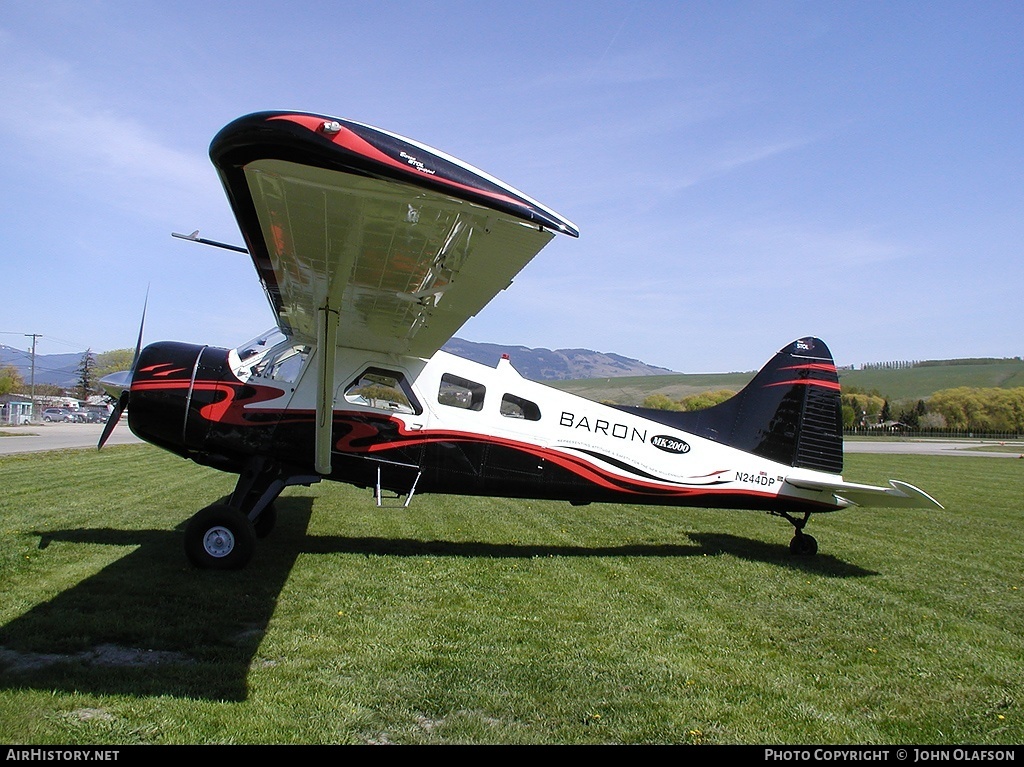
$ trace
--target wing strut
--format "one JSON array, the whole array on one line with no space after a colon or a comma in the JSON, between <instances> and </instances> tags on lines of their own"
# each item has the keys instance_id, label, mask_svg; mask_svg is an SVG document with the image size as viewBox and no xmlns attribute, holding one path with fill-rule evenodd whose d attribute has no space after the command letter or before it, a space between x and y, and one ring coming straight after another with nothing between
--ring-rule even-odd
<instances>
[{"instance_id":1,"label":"wing strut","mask_svg":"<svg viewBox=\"0 0 1024 767\"><path fill-rule=\"evenodd\" d=\"M316 471L322 475L329 475L332 469L331 465L335 363L339 322L339 312L328 305L318 308L317 337L317 381L314 466Z\"/></svg>"}]
</instances>

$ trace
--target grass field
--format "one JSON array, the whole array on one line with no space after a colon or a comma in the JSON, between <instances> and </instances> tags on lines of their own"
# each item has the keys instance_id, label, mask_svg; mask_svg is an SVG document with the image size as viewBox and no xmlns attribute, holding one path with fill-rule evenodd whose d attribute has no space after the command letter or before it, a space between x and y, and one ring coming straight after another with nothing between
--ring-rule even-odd
<instances>
[{"instance_id":1,"label":"grass field","mask_svg":"<svg viewBox=\"0 0 1024 767\"><path fill-rule=\"evenodd\" d=\"M809 528L822 547L814 559L791 559L787 522L752 512L567 504L420 496L407 508L376 508L367 493L332 484L286 490L277 528L244 572L192 571L182 553L181 526L195 510L230 490L231 479L144 445L1 458L0 518L0 741L8 744L347 743L1002 744L1024 743L1024 578L1021 547L1024 461L1010 458L848 455L846 479L877 484L892 476L918 484L943 502L946 510L852 510L814 518Z\"/></svg>"}]
</instances>

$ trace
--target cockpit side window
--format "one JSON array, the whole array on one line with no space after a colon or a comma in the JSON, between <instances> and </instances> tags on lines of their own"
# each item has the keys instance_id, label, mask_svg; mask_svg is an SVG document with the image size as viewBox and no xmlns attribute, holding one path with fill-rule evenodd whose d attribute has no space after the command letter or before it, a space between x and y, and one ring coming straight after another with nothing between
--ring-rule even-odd
<instances>
[{"instance_id":1,"label":"cockpit side window","mask_svg":"<svg viewBox=\"0 0 1024 767\"><path fill-rule=\"evenodd\" d=\"M443 374L438 394L439 404L457 408L478 411L482 410L486 387L481 384L450 374Z\"/></svg>"},{"instance_id":2,"label":"cockpit side window","mask_svg":"<svg viewBox=\"0 0 1024 767\"><path fill-rule=\"evenodd\" d=\"M347 402L393 413L422 414L422 409L402 373L378 368L369 368L351 382L346 388L344 397Z\"/></svg>"},{"instance_id":3,"label":"cockpit side window","mask_svg":"<svg viewBox=\"0 0 1024 767\"><path fill-rule=\"evenodd\" d=\"M539 421L541 417L540 409L538 405L533 402L508 393L503 395L500 408L501 415L511 418L517 418L532 421Z\"/></svg>"}]
</instances>

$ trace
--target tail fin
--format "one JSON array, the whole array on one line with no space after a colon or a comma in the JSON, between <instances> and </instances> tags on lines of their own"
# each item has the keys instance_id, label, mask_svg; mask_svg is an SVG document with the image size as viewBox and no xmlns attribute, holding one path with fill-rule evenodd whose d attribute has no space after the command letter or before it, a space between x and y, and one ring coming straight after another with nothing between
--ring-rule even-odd
<instances>
[{"instance_id":1,"label":"tail fin","mask_svg":"<svg viewBox=\"0 0 1024 767\"><path fill-rule=\"evenodd\" d=\"M843 456L840 386L834 362L827 346L820 339L807 337L797 340L780 350L739 394L718 405L701 411L678 412L639 408L623 408L668 425L790 466L808 468L837 474L842 472Z\"/></svg>"}]
</instances>

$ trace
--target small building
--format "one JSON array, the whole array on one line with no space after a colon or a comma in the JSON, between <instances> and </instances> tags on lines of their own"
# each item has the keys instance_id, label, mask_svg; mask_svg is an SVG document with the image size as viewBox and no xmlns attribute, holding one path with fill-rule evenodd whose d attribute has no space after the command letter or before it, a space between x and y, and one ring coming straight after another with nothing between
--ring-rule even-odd
<instances>
[{"instance_id":1,"label":"small building","mask_svg":"<svg viewBox=\"0 0 1024 767\"><path fill-rule=\"evenodd\" d=\"M0 424L7 425L22 425L30 423L32 415L32 401L22 395L14 395L10 394L0 396Z\"/></svg>"}]
</instances>

